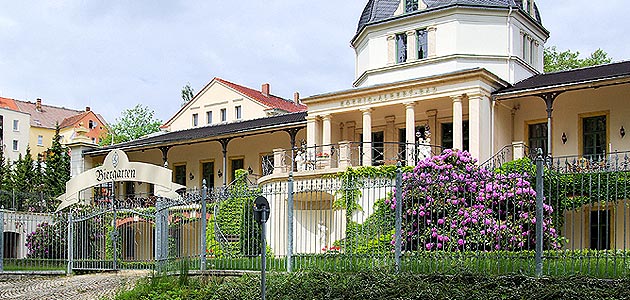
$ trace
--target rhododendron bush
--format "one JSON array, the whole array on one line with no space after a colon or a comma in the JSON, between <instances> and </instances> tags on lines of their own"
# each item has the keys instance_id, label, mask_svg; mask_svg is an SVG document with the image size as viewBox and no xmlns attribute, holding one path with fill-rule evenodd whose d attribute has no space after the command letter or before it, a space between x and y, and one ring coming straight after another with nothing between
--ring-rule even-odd
<instances>
[{"instance_id":1,"label":"rhododendron bush","mask_svg":"<svg viewBox=\"0 0 630 300\"><path fill-rule=\"evenodd\" d=\"M447 150L441 155L432 157L419 162L412 172L403 174L402 207L402 232L403 246L405 250L487 251L498 250L530 250L535 248L536 194L530 183L535 174L521 173L499 173L480 167L468 152ZM552 222L553 207L545 204L543 223L545 249L560 249L562 240ZM394 210L399 200L393 197L387 204Z\"/></svg>"}]
</instances>

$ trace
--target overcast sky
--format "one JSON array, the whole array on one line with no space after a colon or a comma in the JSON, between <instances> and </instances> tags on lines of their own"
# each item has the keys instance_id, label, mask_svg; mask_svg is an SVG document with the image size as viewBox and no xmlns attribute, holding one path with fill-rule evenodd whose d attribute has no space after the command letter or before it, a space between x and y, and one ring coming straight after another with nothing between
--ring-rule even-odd
<instances>
[{"instance_id":1,"label":"overcast sky","mask_svg":"<svg viewBox=\"0 0 630 300\"><path fill-rule=\"evenodd\" d=\"M30 1L0 0L0 96L31 101L41 97L45 103L79 109L90 106L112 123L123 109L142 103L154 109L159 119L166 120L180 108L182 88L188 81L197 92L215 76L257 89L262 83L269 82L273 93L285 98L292 98L293 92L298 91L304 96L350 88L354 78L354 53L349 45L366 0L321 0L317 1L273 0L217 1L151 0L141 1L83 0ZM546 46L553 45L587 54L599 48L605 49L615 61L630 59L630 38L628 33L630 9L627 0L538 0L544 25L552 34Z\"/></svg>"}]
</instances>

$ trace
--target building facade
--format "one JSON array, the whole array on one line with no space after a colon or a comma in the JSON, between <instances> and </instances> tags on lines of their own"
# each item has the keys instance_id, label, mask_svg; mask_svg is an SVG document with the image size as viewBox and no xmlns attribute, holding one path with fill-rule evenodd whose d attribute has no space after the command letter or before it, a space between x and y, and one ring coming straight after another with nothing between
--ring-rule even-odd
<instances>
[{"instance_id":1,"label":"building facade","mask_svg":"<svg viewBox=\"0 0 630 300\"><path fill-rule=\"evenodd\" d=\"M30 115L8 108L0 107L0 147L2 148L3 156L10 161L15 161L25 154L28 146L29 138L29 127Z\"/></svg>"}]
</instances>

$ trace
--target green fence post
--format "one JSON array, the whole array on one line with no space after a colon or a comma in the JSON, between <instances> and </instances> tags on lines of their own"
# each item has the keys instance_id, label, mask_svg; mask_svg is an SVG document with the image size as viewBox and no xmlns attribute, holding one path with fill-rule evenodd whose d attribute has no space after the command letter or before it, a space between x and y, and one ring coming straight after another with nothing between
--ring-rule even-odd
<instances>
[{"instance_id":1,"label":"green fence post","mask_svg":"<svg viewBox=\"0 0 630 300\"><path fill-rule=\"evenodd\" d=\"M395 216L395 263L396 271L399 272L401 266L402 234L401 236L402 228L401 230L402 224L402 179L401 164L402 163L398 162L396 172L396 188L395 195L396 199Z\"/></svg>"},{"instance_id":2,"label":"green fence post","mask_svg":"<svg viewBox=\"0 0 630 300\"><path fill-rule=\"evenodd\" d=\"M4 271L3 267L4 253L4 211L0 210L0 233L3 233L1 234L0 235L0 272Z\"/></svg>"},{"instance_id":3,"label":"green fence post","mask_svg":"<svg viewBox=\"0 0 630 300\"><path fill-rule=\"evenodd\" d=\"M206 236L207 232L207 218L206 220L207 212L206 202L207 194L207 186L206 179L203 179L202 195L201 196L201 233L202 231L201 238L201 242L200 265L201 263L200 269L202 272L206 270L206 261L207 241Z\"/></svg>"}]
</instances>

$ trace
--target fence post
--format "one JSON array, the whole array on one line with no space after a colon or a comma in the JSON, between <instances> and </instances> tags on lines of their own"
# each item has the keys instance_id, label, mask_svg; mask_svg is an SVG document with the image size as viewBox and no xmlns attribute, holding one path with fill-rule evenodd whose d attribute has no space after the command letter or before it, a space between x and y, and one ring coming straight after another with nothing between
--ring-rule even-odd
<instances>
[{"instance_id":1,"label":"fence post","mask_svg":"<svg viewBox=\"0 0 630 300\"><path fill-rule=\"evenodd\" d=\"M4 211L0 210L0 257L0 271L1 273L4 269L3 270L4 250Z\"/></svg>"},{"instance_id":2,"label":"fence post","mask_svg":"<svg viewBox=\"0 0 630 300\"><path fill-rule=\"evenodd\" d=\"M200 270L205 272L206 268L206 258L207 240L206 236L207 232L207 218L206 220L207 212L206 202L207 194L207 186L206 179L203 179L203 183L201 202L201 240L201 251L200 264L201 262Z\"/></svg>"},{"instance_id":3,"label":"fence post","mask_svg":"<svg viewBox=\"0 0 630 300\"><path fill-rule=\"evenodd\" d=\"M292 168L289 173L288 184L288 198L287 203L288 207L287 234L288 235L287 240L287 263L286 267L288 273L292 272L292 265L293 243L293 228L294 206L294 198L293 191L294 187L293 174Z\"/></svg>"},{"instance_id":4,"label":"fence post","mask_svg":"<svg viewBox=\"0 0 630 300\"><path fill-rule=\"evenodd\" d=\"M71 209L68 213L68 217L67 238L67 275L71 275L72 274L73 264L73 220L72 213Z\"/></svg>"},{"instance_id":5,"label":"fence post","mask_svg":"<svg viewBox=\"0 0 630 300\"><path fill-rule=\"evenodd\" d=\"M155 241L154 245L155 249L154 251L155 255L155 262L157 271L159 274L162 270L162 252L161 254L162 248L162 201L160 197L156 202L155 223Z\"/></svg>"},{"instance_id":6,"label":"fence post","mask_svg":"<svg viewBox=\"0 0 630 300\"><path fill-rule=\"evenodd\" d=\"M402 240L401 231L402 223L402 180L401 163L398 161L396 171L396 178L395 189L396 187L395 196L396 200L395 215L395 263L396 271L399 272L401 265L401 256Z\"/></svg>"},{"instance_id":7,"label":"fence post","mask_svg":"<svg viewBox=\"0 0 630 300\"><path fill-rule=\"evenodd\" d=\"M543 268L543 221L543 199L544 195L543 180L543 164L542 149L537 149L536 164L536 222L535 231L536 235L535 256L535 269L536 277L541 277Z\"/></svg>"}]
</instances>

